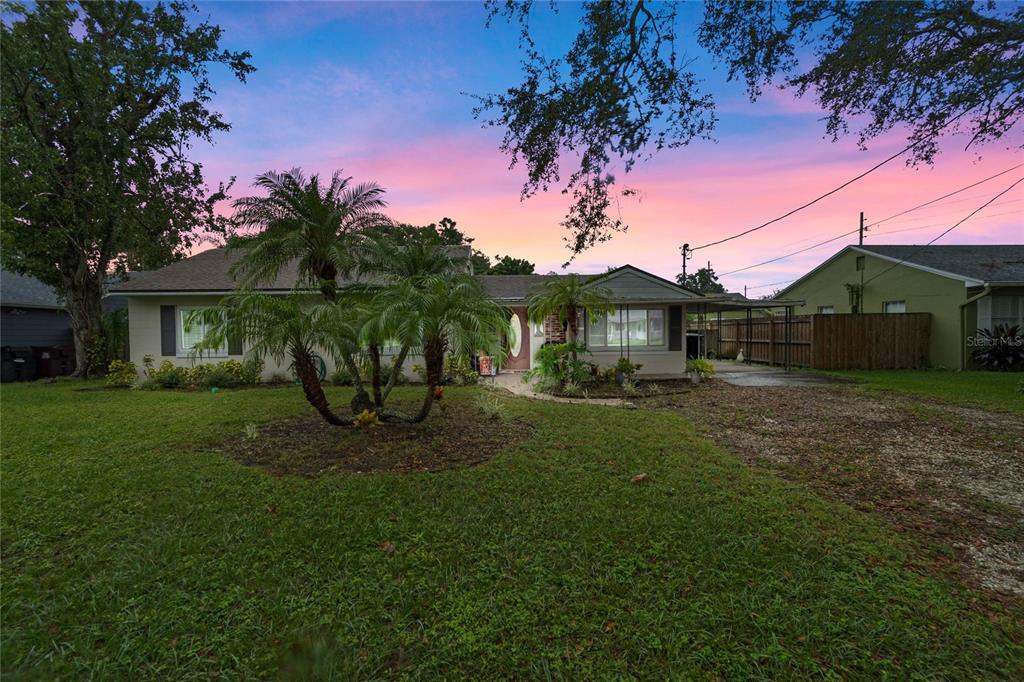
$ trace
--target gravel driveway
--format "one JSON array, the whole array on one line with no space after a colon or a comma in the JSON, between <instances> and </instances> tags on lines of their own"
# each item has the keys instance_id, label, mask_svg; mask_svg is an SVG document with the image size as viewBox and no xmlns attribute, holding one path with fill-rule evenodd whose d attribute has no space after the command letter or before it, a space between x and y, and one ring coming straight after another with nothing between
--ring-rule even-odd
<instances>
[{"instance_id":1,"label":"gravel driveway","mask_svg":"<svg viewBox=\"0 0 1024 682\"><path fill-rule=\"evenodd\" d=\"M893 393L869 392L855 386L737 386L713 379L686 394L645 400L643 405L683 412L714 442L743 456L748 463L766 468L863 509L879 513L898 528L921 542L932 568L955 574L957 578L1024 605L1024 417L952 405Z\"/></svg>"}]
</instances>

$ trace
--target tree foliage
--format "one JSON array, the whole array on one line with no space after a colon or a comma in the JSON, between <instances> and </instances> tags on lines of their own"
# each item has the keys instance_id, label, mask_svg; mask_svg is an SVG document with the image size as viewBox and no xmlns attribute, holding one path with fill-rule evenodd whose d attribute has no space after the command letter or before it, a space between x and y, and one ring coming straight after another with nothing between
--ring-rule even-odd
<instances>
[{"instance_id":1,"label":"tree foliage","mask_svg":"<svg viewBox=\"0 0 1024 682\"><path fill-rule=\"evenodd\" d=\"M87 349L101 334L101 299L108 272L155 268L181 256L205 230L225 227L212 209L225 190L210 192L203 182L201 166L187 157L191 146L229 128L229 124L209 104L214 91L207 74L211 65L221 64L242 82L252 70L249 52L233 52L220 48L221 28L195 19L195 7L179 1L144 7L136 2L41 2L29 6L5 2L0 42L2 53L0 109L4 123L2 190L2 247L5 266L35 276L63 294L72 320L79 373L90 371Z\"/></svg>"},{"instance_id":2,"label":"tree foliage","mask_svg":"<svg viewBox=\"0 0 1024 682\"><path fill-rule=\"evenodd\" d=\"M629 172L643 157L711 136L716 120L714 101L683 54L694 54L698 46L727 66L730 79L743 79L752 101L770 84L790 88L799 96L813 95L825 111L825 129L834 139L855 128L861 145L893 129L908 129L911 162L931 162L943 137L962 131L970 135L969 147L1001 140L1019 126L1024 107L1024 4L933 0L913 2L851 2L844 0L734 2L710 0L695 35L682 36L677 4L626 0L584 2L578 34L565 54L549 57L534 40L529 21L536 8L533 0L488 0L488 24L500 17L521 27L522 80L504 92L480 97L475 116L506 131L500 148L528 171L522 194L524 198L557 185L574 197L564 223L568 245L574 255L626 228L617 210L619 198L631 190L620 190L614 168ZM563 164L571 168L563 182Z\"/></svg>"},{"instance_id":3,"label":"tree foliage","mask_svg":"<svg viewBox=\"0 0 1024 682\"><path fill-rule=\"evenodd\" d=\"M574 274L550 278L527 301L527 312L529 320L534 323L542 323L550 316L555 316L566 329L566 343L573 347L578 337L578 327L581 315L595 321L599 315L615 312L611 292L599 283ZM577 359L574 349L573 360Z\"/></svg>"},{"instance_id":4,"label":"tree foliage","mask_svg":"<svg viewBox=\"0 0 1024 682\"><path fill-rule=\"evenodd\" d=\"M676 276L677 283L692 290L704 293L725 293L725 287L719 283L718 279L713 269L710 265L700 268L695 272L690 273L685 276L681 273Z\"/></svg>"}]
</instances>

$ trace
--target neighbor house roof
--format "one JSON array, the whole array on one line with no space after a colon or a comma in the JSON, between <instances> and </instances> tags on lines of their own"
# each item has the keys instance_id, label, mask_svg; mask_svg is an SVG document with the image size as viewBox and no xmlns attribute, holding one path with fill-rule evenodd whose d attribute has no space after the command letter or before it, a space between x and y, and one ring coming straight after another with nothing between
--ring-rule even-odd
<instances>
[{"instance_id":1,"label":"neighbor house roof","mask_svg":"<svg viewBox=\"0 0 1024 682\"><path fill-rule=\"evenodd\" d=\"M919 246L897 245L871 245L852 248L898 262L904 261L907 265L962 279L987 283L1006 282L1024 282L1024 245L937 245Z\"/></svg>"},{"instance_id":2,"label":"neighbor house roof","mask_svg":"<svg viewBox=\"0 0 1024 682\"><path fill-rule=\"evenodd\" d=\"M63 301L54 289L36 278L31 276L18 274L5 269L0 269L0 303L4 306L13 306L31 308L38 308L59 309L64 308Z\"/></svg>"},{"instance_id":3,"label":"neighbor house roof","mask_svg":"<svg viewBox=\"0 0 1024 682\"><path fill-rule=\"evenodd\" d=\"M917 269L964 282L968 286L980 286L986 284L1003 284L1024 282L1024 245L875 245L865 246L851 245L844 248L780 291L779 295L788 292L849 251L874 256L899 265Z\"/></svg>"}]
</instances>

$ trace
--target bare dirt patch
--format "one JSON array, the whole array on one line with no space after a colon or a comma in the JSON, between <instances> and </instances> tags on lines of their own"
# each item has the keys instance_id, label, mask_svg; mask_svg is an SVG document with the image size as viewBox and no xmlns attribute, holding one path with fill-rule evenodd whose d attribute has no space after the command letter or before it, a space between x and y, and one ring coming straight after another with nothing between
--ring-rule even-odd
<instances>
[{"instance_id":1,"label":"bare dirt patch","mask_svg":"<svg viewBox=\"0 0 1024 682\"><path fill-rule=\"evenodd\" d=\"M743 456L748 463L767 468L789 479L799 481L860 508L879 513L898 528L911 534L927 548L930 568L1019 601L1024 595L1024 418L892 393L868 393L851 386L740 387L712 380L683 395L649 399L640 404L683 412L714 442Z\"/></svg>"},{"instance_id":2,"label":"bare dirt patch","mask_svg":"<svg viewBox=\"0 0 1024 682\"><path fill-rule=\"evenodd\" d=\"M223 443L218 449L244 464L262 468L275 475L296 475L311 477L340 472L400 472L437 471L479 464L528 437L532 429L525 421L491 414L471 405L452 403L436 409L425 422L418 424L389 422L367 429L331 426L314 414L259 427L255 438L242 434Z\"/></svg>"}]
</instances>

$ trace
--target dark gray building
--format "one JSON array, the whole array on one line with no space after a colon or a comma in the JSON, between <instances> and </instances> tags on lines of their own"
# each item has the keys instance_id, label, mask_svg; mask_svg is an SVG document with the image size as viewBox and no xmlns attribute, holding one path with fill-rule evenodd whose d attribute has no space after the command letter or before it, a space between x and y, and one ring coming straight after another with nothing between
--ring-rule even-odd
<instances>
[{"instance_id":1,"label":"dark gray building","mask_svg":"<svg viewBox=\"0 0 1024 682\"><path fill-rule=\"evenodd\" d=\"M45 369L47 375L65 373L73 369L73 341L70 320L63 303L54 290L37 279L0 269L0 348L2 352L2 381L34 379Z\"/></svg>"}]
</instances>

